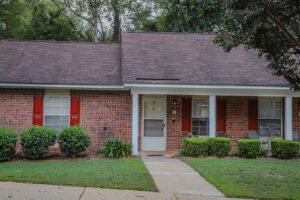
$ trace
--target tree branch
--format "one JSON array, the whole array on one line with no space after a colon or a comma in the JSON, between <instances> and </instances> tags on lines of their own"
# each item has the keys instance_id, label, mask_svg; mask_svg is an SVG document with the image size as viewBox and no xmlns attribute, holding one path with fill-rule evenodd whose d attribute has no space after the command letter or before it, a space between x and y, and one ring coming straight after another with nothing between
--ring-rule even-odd
<instances>
[{"instance_id":1,"label":"tree branch","mask_svg":"<svg viewBox=\"0 0 300 200\"><path fill-rule=\"evenodd\" d=\"M283 31L283 32L286 36L296 47L297 48L300 50L300 44L297 40L286 28L287 27L285 27L276 19L275 18L270 12L266 11L264 11L264 12L268 19L276 25L279 29Z\"/></svg>"}]
</instances>

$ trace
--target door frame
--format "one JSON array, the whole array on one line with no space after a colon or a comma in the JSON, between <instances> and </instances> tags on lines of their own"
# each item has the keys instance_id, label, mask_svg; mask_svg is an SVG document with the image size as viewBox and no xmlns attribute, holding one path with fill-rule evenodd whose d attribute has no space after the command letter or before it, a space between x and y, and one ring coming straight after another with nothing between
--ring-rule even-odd
<instances>
[{"instance_id":1,"label":"door frame","mask_svg":"<svg viewBox=\"0 0 300 200\"><path fill-rule=\"evenodd\" d=\"M164 105L164 115L163 119L164 123L163 134L164 146L164 150L162 151L166 151L167 149L167 104L166 97L154 97L156 98L150 97L142 97L142 111L141 116L142 114L141 131L141 150L144 151L143 147L144 141L144 109L144 105L145 101L163 101Z\"/></svg>"}]
</instances>

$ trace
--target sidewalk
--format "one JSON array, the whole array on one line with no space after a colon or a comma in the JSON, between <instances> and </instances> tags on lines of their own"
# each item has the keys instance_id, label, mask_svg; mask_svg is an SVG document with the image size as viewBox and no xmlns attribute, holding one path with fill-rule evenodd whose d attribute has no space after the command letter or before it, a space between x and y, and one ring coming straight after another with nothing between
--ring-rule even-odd
<instances>
[{"instance_id":1,"label":"sidewalk","mask_svg":"<svg viewBox=\"0 0 300 200\"><path fill-rule=\"evenodd\" d=\"M128 190L119 190L111 189L93 188L73 187L52 185L34 184L23 183L5 182L0 182L0 199L3 200L231 200L225 197L203 196L188 195L178 194L174 194L158 192L148 192ZM240 198L235 200L241 200Z\"/></svg>"},{"instance_id":2,"label":"sidewalk","mask_svg":"<svg viewBox=\"0 0 300 200\"><path fill-rule=\"evenodd\" d=\"M154 180L160 192L165 193L177 194L196 195L218 197L224 197L224 195L212 185L203 178L195 171L191 167L179 160L166 155L164 156L148 156L142 153L141 155L143 160Z\"/></svg>"}]
</instances>

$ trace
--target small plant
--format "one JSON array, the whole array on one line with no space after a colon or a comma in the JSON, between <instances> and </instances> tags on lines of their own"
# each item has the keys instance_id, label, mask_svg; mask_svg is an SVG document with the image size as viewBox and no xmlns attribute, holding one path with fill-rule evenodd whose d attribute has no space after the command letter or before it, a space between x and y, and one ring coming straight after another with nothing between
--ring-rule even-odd
<instances>
[{"instance_id":1,"label":"small plant","mask_svg":"<svg viewBox=\"0 0 300 200\"><path fill-rule=\"evenodd\" d=\"M240 157L247 158L256 158L262 154L261 144L260 140L248 139L239 139L238 141L237 139L238 149L238 154Z\"/></svg>"},{"instance_id":2,"label":"small plant","mask_svg":"<svg viewBox=\"0 0 300 200\"><path fill-rule=\"evenodd\" d=\"M87 148L91 143L91 138L87 131L83 128L79 126L75 125L76 126L73 126L62 129L61 133L59 134L58 141L61 152L68 157L79 157Z\"/></svg>"},{"instance_id":3,"label":"small plant","mask_svg":"<svg viewBox=\"0 0 300 200\"><path fill-rule=\"evenodd\" d=\"M113 138L115 139L104 141L104 145L102 149L102 152L105 157L113 158L122 158L131 156L132 152L132 147L131 143L129 143L118 138Z\"/></svg>"},{"instance_id":4,"label":"small plant","mask_svg":"<svg viewBox=\"0 0 300 200\"><path fill-rule=\"evenodd\" d=\"M14 131L8 128L6 128L0 127L0 161L3 161L10 160L14 157L15 153L15 149L17 141L17 133Z\"/></svg>"},{"instance_id":5,"label":"small plant","mask_svg":"<svg viewBox=\"0 0 300 200\"><path fill-rule=\"evenodd\" d=\"M49 146L52 146L55 142L57 134L57 130L48 128L37 126L31 126L21 132L20 137L20 141L22 148L23 155L27 158L32 159L39 159L49 152Z\"/></svg>"},{"instance_id":6,"label":"small plant","mask_svg":"<svg viewBox=\"0 0 300 200\"><path fill-rule=\"evenodd\" d=\"M185 138L181 141L183 141L183 151L184 155L188 156L197 157L205 155L209 154L208 153L208 146L207 139L201 138Z\"/></svg>"},{"instance_id":7,"label":"small plant","mask_svg":"<svg viewBox=\"0 0 300 200\"><path fill-rule=\"evenodd\" d=\"M300 144L300 143L295 141L291 141L280 139L273 139L275 140L271 140L271 149L272 157L274 157L282 159L289 159L296 158L299 152Z\"/></svg>"},{"instance_id":8,"label":"small plant","mask_svg":"<svg viewBox=\"0 0 300 200\"><path fill-rule=\"evenodd\" d=\"M215 138L208 138L207 142L208 146L208 153L209 155L213 155L219 157L223 157L228 156L231 150L231 139L229 138L222 137L219 137Z\"/></svg>"}]
</instances>

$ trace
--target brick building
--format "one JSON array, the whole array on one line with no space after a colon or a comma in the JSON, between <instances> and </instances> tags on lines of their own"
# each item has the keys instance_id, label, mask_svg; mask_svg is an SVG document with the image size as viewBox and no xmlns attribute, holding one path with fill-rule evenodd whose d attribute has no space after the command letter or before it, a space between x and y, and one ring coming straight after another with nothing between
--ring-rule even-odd
<instances>
[{"instance_id":1,"label":"brick building","mask_svg":"<svg viewBox=\"0 0 300 200\"><path fill-rule=\"evenodd\" d=\"M122 33L121 44L107 43L57 42L45 41L0 41L0 126L12 128L18 132L33 124L54 128L60 130L65 127L79 124L87 130L92 138L91 149L95 150L100 147L105 139L120 137L132 143L135 155L139 150L152 151L175 151L182 148L182 133L189 133L195 137L207 137L226 136L232 139L232 148L236 150L236 139L247 138L249 129L255 131L260 139L279 138L290 140L299 138L300 126L300 93L292 91L286 81L280 77L275 77L266 68L266 60L258 57L256 52L239 47L227 53L213 44L214 35L208 34L141 33Z\"/></svg>"}]
</instances>

